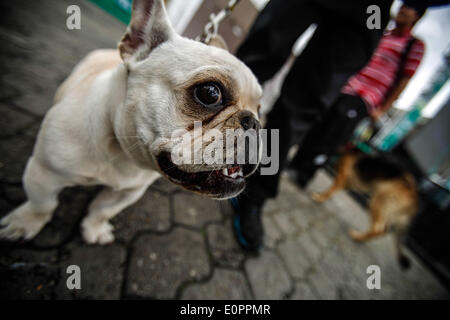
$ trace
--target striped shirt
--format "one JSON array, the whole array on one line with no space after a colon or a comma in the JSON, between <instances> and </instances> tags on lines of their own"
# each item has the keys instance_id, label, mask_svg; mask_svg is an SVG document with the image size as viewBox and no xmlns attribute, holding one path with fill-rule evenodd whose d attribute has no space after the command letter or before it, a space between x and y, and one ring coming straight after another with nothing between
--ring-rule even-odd
<instances>
[{"instance_id":1,"label":"striped shirt","mask_svg":"<svg viewBox=\"0 0 450 320\"><path fill-rule=\"evenodd\" d=\"M369 113L378 108L385 99L397 76L398 69L400 66L402 56L412 36L410 31L400 36L388 31L383 36L380 41L378 46L367 65L358 73L350 78L346 84L342 89L342 93L359 96L365 101ZM423 57L425 48L424 44L421 40L417 40L411 48L406 60L402 75L405 77L412 77L419 65Z\"/></svg>"}]
</instances>

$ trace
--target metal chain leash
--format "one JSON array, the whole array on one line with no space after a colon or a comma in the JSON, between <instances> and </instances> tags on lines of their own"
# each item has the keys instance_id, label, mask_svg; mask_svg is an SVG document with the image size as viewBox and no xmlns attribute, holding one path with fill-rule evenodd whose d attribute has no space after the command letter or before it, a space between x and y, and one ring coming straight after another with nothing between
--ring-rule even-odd
<instances>
[{"instance_id":1,"label":"metal chain leash","mask_svg":"<svg viewBox=\"0 0 450 320\"><path fill-rule=\"evenodd\" d=\"M223 9L217 14L212 13L210 16L210 20L205 26L204 30L202 34L195 39L208 45L212 39L217 36L220 23L229 16L234 9L241 0L230 0L227 6Z\"/></svg>"}]
</instances>

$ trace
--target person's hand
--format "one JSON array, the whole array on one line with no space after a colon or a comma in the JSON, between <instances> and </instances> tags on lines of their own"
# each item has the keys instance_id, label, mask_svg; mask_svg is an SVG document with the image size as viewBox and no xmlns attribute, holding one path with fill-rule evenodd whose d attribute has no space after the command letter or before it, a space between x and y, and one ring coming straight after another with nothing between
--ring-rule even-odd
<instances>
[{"instance_id":1,"label":"person's hand","mask_svg":"<svg viewBox=\"0 0 450 320\"><path fill-rule=\"evenodd\" d=\"M381 108L382 107L380 107L376 109L370 114L371 118L374 123L378 122L379 119L384 113Z\"/></svg>"}]
</instances>

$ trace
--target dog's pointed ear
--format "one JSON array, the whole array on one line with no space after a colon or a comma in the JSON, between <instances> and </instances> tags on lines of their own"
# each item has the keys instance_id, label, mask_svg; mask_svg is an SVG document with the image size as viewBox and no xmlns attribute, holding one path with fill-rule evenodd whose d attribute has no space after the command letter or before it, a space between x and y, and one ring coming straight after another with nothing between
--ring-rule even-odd
<instances>
[{"instance_id":1,"label":"dog's pointed ear","mask_svg":"<svg viewBox=\"0 0 450 320\"><path fill-rule=\"evenodd\" d=\"M212 46L223 49L227 51L229 51L229 49L223 37L219 35L217 35L211 39L209 45Z\"/></svg>"},{"instance_id":2,"label":"dog's pointed ear","mask_svg":"<svg viewBox=\"0 0 450 320\"><path fill-rule=\"evenodd\" d=\"M164 0L133 0L132 13L132 17L125 34L120 41L119 46L120 55L125 62L132 57L139 61L144 59L149 55L151 51L162 43L168 40L174 35L174 31L170 23L164 4Z\"/></svg>"}]
</instances>

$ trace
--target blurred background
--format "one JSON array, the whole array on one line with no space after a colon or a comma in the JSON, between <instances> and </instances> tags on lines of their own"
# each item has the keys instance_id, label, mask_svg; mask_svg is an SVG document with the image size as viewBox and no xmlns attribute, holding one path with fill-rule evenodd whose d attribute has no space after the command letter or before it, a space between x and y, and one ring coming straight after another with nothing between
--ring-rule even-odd
<instances>
[{"instance_id":1,"label":"blurred background","mask_svg":"<svg viewBox=\"0 0 450 320\"><path fill-rule=\"evenodd\" d=\"M300 190L283 175L280 195L265 206L263 220L266 231L265 248L259 256L248 255L239 248L232 233L230 208L225 204L192 195L160 180L148 190L144 198L114 219L116 242L106 247L86 246L79 237L78 224L89 202L98 193L99 188L72 188L64 191L54 220L31 243L0 243L0 298L51 299L185 298L190 299L356 299L448 298L450 285L450 85L449 81L450 67L450 11L448 7L429 10L414 29L414 34L424 40L427 50L418 71L400 98L375 130L366 122L361 123L353 138L362 151L373 148L394 153L406 161L420 183L421 210L410 231L406 245L414 262L411 270L403 273L395 262L393 240L388 236L363 244L354 244L347 236L348 228L367 229L368 223L366 195L343 192L325 204L319 205L310 201L310 192L326 189L330 185L335 171L332 165L320 171L306 190ZM0 50L0 215L6 214L25 199L21 183L21 177L45 112L50 108L54 92L79 60L92 49L116 46L130 18L132 0L54 0L28 1L1 1L0 38L2 42ZM190 38L200 35L211 14L216 13L226 6L227 0L166 0L167 10L176 31ZM264 0L242 0L218 30L234 53L242 42L259 12L269 2ZM315 30L313 26L299 37L286 64L274 78L264 84L263 112L267 114L279 94L282 81L296 57L300 54ZM81 265L85 283L82 290L70 291L65 287L66 267L71 264ZM379 264L382 271L382 290L371 291L366 288L366 267ZM81 30L66 29L67 7L74 4L81 8ZM340 84L322 100L330 103L339 92ZM390 11L395 16L401 2L395 1Z\"/></svg>"}]
</instances>

